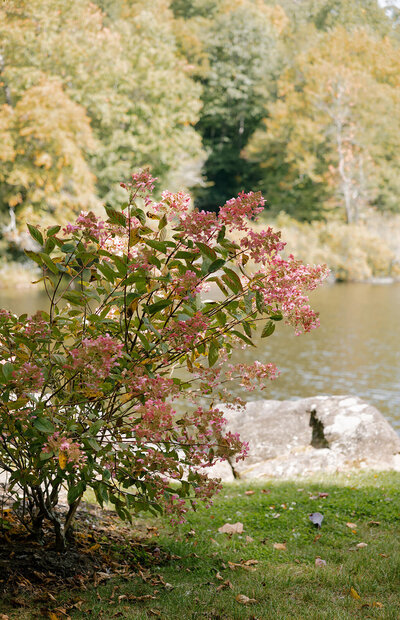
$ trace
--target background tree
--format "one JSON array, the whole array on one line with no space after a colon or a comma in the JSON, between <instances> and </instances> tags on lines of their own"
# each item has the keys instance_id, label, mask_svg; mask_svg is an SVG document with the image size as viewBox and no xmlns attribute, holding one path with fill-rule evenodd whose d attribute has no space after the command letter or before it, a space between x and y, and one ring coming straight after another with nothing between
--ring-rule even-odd
<instances>
[{"instance_id":1,"label":"background tree","mask_svg":"<svg viewBox=\"0 0 400 620\"><path fill-rule=\"evenodd\" d=\"M182 3L176 1L172 5L177 15L192 18L189 30L199 43L197 56L191 59L200 66L197 76L203 88L201 99L203 104L197 128L202 137L208 156L203 169L206 185L194 191L198 206L215 210L230 197L239 191L247 189L254 179L253 166L240 154L265 113L266 104L273 89L272 77L277 68L278 58L276 32L270 20L270 11L263 3L247 1L233 3L217 2L218 10L211 13L212 19L205 19L206 1L189 3L185 11ZM189 47L186 42L185 49Z\"/></svg>"},{"instance_id":2,"label":"background tree","mask_svg":"<svg viewBox=\"0 0 400 620\"><path fill-rule=\"evenodd\" d=\"M7 185L1 196L0 211L5 219L14 200L19 200L21 216L16 225L24 226L23 211L31 209L30 193L22 191L25 181L13 182L22 166L28 171L29 183L36 186L37 168L45 169L45 164L34 163L46 159L52 176L63 167L63 174L47 182L40 196L35 193L34 208L40 201L40 211L52 215L56 204L65 204L54 194L72 194L71 207L86 208L89 198L111 199L114 195L115 178L125 178L133 167L151 163L153 170L164 180L168 175L171 187L183 184L183 178L194 181L201 151L201 141L193 126L200 106L199 89L186 72L186 62L177 52L172 26L173 16L166 1L147 3L136 0L131 2L115 1L106 3L107 13L93 2L72 0L57 4L48 0L3 3L0 9L0 66L2 85L0 94L1 124L4 139L0 147L0 158L6 162ZM22 149L14 143L19 130L19 142L24 141L35 118L39 121L35 131L36 146L19 152L11 175L12 153ZM27 116L20 112L31 96L35 96L35 109ZM51 85L47 89L43 84L56 84L54 103ZM67 118L71 121L67 141L65 132ZM50 155L40 159L38 152ZM44 122L51 108L50 118Z\"/></svg>"},{"instance_id":3,"label":"background tree","mask_svg":"<svg viewBox=\"0 0 400 620\"><path fill-rule=\"evenodd\" d=\"M383 41L362 28L349 33L341 26L328 33L319 35L315 45L298 56L292 67L285 70L278 81L278 100L270 106L263 128L255 136L247 152L256 161L263 160L265 173L261 184L274 210L284 210L301 219L311 220L339 210L348 222L356 222L370 206L376 206L383 210L396 210L400 188L396 180L396 171L399 165L399 116L397 112L400 101L399 76L400 67L398 50L387 37ZM283 189L287 190L283 201L277 195Z\"/></svg>"}]
</instances>

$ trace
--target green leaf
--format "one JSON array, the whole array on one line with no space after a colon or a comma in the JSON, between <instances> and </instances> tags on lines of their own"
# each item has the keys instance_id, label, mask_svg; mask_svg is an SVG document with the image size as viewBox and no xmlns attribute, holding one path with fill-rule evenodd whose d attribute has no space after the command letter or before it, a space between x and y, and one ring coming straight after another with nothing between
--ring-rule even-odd
<instances>
[{"instance_id":1,"label":"green leaf","mask_svg":"<svg viewBox=\"0 0 400 620\"><path fill-rule=\"evenodd\" d=\"M211 341L208 353L208 357L209 367L215 366L214 365L218 359L219 355L219 347L216 341Z\"/></svg>"},{"instance_id":2,"label":"green leaf","mask_svg":"<svg viewBox=\"0 0 400 620\"><path fill-rule=\"evenodd\" d=\"M72 242L66 242L68 243L64 243L61 247L61 251L64 253L70 253L74 252L76 248L76 244Z\"/></svg>"},{"instance_id":3,"label":"green leaf","mask_svg":"<svg viewBox=\"0 0 400 620\"><path fill-rule=\"evenodd\" d=\"M169 306L173 303L173 300L169 299L163 299L159 301L149 305L145 306L146 311L150 314L153 314Z\"/></svg>"},{"instance_id":4,"label":"green leaf","mask_svg":"<svg viewBox=\"0 0 400 620\"><path fill-rule=\"evenodd\" d=\"M281 321L283 318L283 314L279 311L272 314L271 314L269 318L274 321Z\"/></svg>"},{"instance_id":5,"label":"green leaf","mask_svg":"<svg viewBox=\"0 0 400 620\"><path fill-rule=\"evenodd\" d=\"M224 239L226 230L226 228L224 225L219 232L217 238L217 243L221 243Z\"/></svg>"},{"instance_id":6,"label":"green leaf","mask_svg":"<svg viewBox=\"0 0 400 620\"><path fill-rule=\"evenodd\" d=\"M164 214L160 221L158 225L158 230L162 230L167 224L167 219L166 214Z\"/></svg>"},{"instance_id":7,"label":"green leaf","mask_svg":"<svg viewBox=\"0 0 400 620\"><path fill-rule=\"evenodd\" d=\"M43 247L44 240L43 242L43 237L41 233L37 228L30 224L27 224L28 229L31 237L39 244Z\"/></svg>"},{"instance_id":8,"label":"green leaf","mask_svg":"<svg viewBox=\"0 0 400 620\"><path fill-rule=\"evenodd\" d=\"M276 327L273 321L269 320L264 327L261 336L261 338L264 338L270 336L275 331L275 327Z\"/></svg>"},{"instance_id":9,"label":"green leaf","mask_svg":"<svg viewBox=\"0 0 400 620\"><path fill-rule=\"evenodd\" d=\"M214 261L217 259L217 255L215 251L211 248L205 244L201 242L195 242L196 246L199 248L201 253L212 261Z\"/></svg>"},{"instance_id":10,"label":"green leaf","mask_svg":"<svg viewBox=\"0 0 400 620\"><path fill-rule=\"evenodd\" d=\"M34 420L33 425L36 429L48 435L54 433L55 429L52 423L46 418L41 418L39 417Z\"/></svg>"},{"instance_id":11,"label":"green leaf","mask_svg":"<svg viewBox=\"0 0 400 620\"><path fill-rule=\"evenodd\" d=\"M243 291L243 287L239 277L236 273L236 272L231 269L224 267L223 269L225 273L236 285L239 291Z\"/></svg>"},{"instance_id":12,"label":"green leaf","mask_svg":"<svg viewBox=\"0 0 400 620\"><path fill-rule=\"evenodd\" d=\"M132 215L138 219L141 223L143 225L147 224L146 223L146 215L144 211L138 208L136 210L132 211Z\"/></svg>"},{"instance_id":13,"label":"green leaf","mask_svg":"<svg viewBox=\"0 0 400 620\"><path fill-rule=\"evenodd\" d=\"M218 322L220 326L224 327L227 321L227 317L225 313L221 311L219 311L216 316Z\"/></svg>"},{"instance_id":14,"label":"green leaf","mask_svg":"<svg viewBox=\"0 0 400 620\"><path fill-rule=\"evenodd\" d=\"M214 260L208 267L208 273L212 273L218 270L225 264L225 260L221 258L220 259Z\"/></svg>"},{"instance_id":15,"label":"green leaf","mask_svg":"<svg viewBox=\"0 0 400 620\"><path fill-rule=\"evenodd\" d=\"M40 256L43 262L48 268L52 273L58 275L59 271L56 265L46 253L42 252L39 252Z\"/></svg>"},{"instance_id":16,"label":"green leaf","mask_svg":"<svg viewBox=\"0 0 400 620\"><path fill-rule=\"evenodd\" d=\"M1 365L1 370L6 381L8 381L12 378L12 374L14 370L14 369L13 365L9 362L7 362L3 365Z\"/></svg>"},{"instance_id":17,"label":"green leaf","mask_svg":"<svg viewBox=\"0 0 400 620\"><path fill-rule=\"evenodd\" d=\"M86 489L86 483L83 481L79 481L78 484L69 488L67 498L68 502L70 505L74 503L79 497L83 495L83 494Z\"/></svg>"},{"instance_id":18,"label":"green leaf","mask_svg":"<svg viewBox=\"0 0 400 620\"><path fill-rule=\"evenodd\" d=\"M44 248L44 252L45 252L48 254L50 254L54 248L56 244L53 238L49 237L46 241Z\"/></svg>"},{"instance_id":19,"label":"green leaf","mask_svg":"<svg viewBox=\"0 0 400 620\"><path fill-rule=\"evenodd\" d=\"M86 303L86 299L83 293L81 292L71 291L67 291L63 293L62 298L76 305L84 306Z\"/></svg>"},{"instance_id":20,"label":"green leaf","mask_svg":"<svg viewBox=\"0 0 400 620\"><path fill-rule=\"evenodd\" d=\"M146 245L150 246L150 247L166 254L168 253L168 247L166 242L164 242L153 240L145 240Z\"/></svg>"},{"instance_id":21,"label":"green leaf","mask_svg":"<svg viewBox=\"0 0 400 620\"><path fill-rule=\"evenodd\" d=\"M42 461L48 460L54 456L54 452L52 451L48 452L44 452L42 451L39 456L39 460Z\"/></svg>"},{"instance_id":22,"label":"green leaf","mask_svg":"<svg viewBox=\"0 0 400 620\"><path fill-rule=\"evenodd\" d=\"M29 258L35 262L40 265L42 265L42 261L38 253L32 251L26 250L24 250L25 255Z\"/></svg>"},{"instance_id":23,"label":"green leaf","mask_svg":"<svg viewBox=\"0 0 400 620\"><path fill-rule=\"evenodd\" d=\"M47 230L47 236L48 238L53 236L59 232L62 226L56 225L51 227Z\"/></svg>"},{"instance_id":24,"label":"green leaf","mask_svg":"<svg viewBox=\"0 0 400 620\"><path fill-rule=\"evenodd\" d=\"M247 336L250 338L252 337L251 327L250 326L247 322L243 322L242 325L243 328Z\"/></svg>"},{"instance_id":25,"label":"green leaf","mask_svg":"<svg viewBox=\"0 0 400 620\"><path fill-rule=\"evenodd\" d=\"M249 338L240 332L236 330L232 330L230 333L235 335L241 339L246 343L254 347L256 346Z\"/></svg>"},{"instance_id":26,"label":"green leaf","mask_svg":"<svg viewBox=\"0 0 400 620\"><path fill-rule=\"evenodd\" d=\"M117 275L109 265L104 262L97 265L97 268L109 282L114 283L115 278Z\"/></svg>"},{"instance_id":27,"label":"green leaf","mask_svg":"<svg viewBox=\"0 0 400 620\"><path fill-rule=\"evenodd\" d=\"M256 295L256 306L259 313L261 314L263 313L265 309L265 305L264 298L261 292L257 290Z\"/></svg>"},{"instance_id":28,"label":"green leaf","mask_svg":"<svg viewBox=\"0 0 400 620\"><path fill-rule=\"evenodd\" d=\"M115 209L108 205L105 205L105 209L110 223L118 225L124 227L126 227L127 222L126 218L124 214L120 212L115 210Z\"/></svg>"},{"instance_id":29,"label":"green leaf","mask_svg":"<svg viewBox=\"0 0 400 620\"><path fill-rule=\"evenodd\" d=\"M116 266L118 271L120 275L125 276L127 273L127 266L123 259L115 255L112 255L111 257Z\"/></svg>"},{"instance_id":30,"label":"green leaf","mask_svg":"<svg viewBox=\"0 0 400 620\"><path fill-rule=\"evenodd\" d=\"M228 275L224 274L221 278L226 285L236 294L238 294L240 292L240 288L238 287L237 282L231 279Z\"/></svg>"}]
</instances>

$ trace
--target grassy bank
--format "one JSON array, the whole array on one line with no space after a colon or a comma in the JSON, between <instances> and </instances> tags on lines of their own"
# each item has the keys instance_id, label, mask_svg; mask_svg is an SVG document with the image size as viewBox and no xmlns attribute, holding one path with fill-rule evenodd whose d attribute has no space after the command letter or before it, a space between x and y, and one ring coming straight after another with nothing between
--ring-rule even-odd
<instances>
[{"instance_id":1,"label":"grassy bank","mask_svg":"<svg viewBox=\"0 0 400 620\"><path fill-rule=\"evenodd\" d=\"M400 504L399 493L400 473L368 473L292 482L271 482L227 485L210 509L191 514L184 525L174 529L164 521L139 520L135 527L145 529L152 542L152 566L124 572L120 570L132 549L132 544L123 537L114 546L119 558L106 573L98 573L94 580L97 585L87 584L81 589L62 591L54 589L38 601L25 585L23 606L18 607L18 597L4 598L2 611L9 619L52 618L121 618L142 619L156 617L167 619L184 618L243 619L328 619L373 618L398 619L400 615ZM222 534L217 530L226 523L243 523L243 533ZM97 539L87 552L97 554L106 551L106 538L97 535ZM319 512L325 516L320 530L309 521L309 513ZM118 525L109 526L114 532Z\"/></svg>"}]
</instances>

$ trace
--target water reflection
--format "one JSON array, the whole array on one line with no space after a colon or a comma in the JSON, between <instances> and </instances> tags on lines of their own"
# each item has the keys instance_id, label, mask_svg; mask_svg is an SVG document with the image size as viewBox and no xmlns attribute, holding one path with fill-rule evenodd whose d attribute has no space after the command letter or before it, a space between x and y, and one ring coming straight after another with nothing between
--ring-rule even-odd
<instances>
[{"instance_id":1,"label":"water reflection","mask_svg":"<svg viewBox=\"0 0 400 620\"><path fill-rule=\"evenodd\" d=\"M297 338L291 329L280 324L272 337L258 341L258 348L238 352L236 361L242 361L245 355L249 361L255 358L263 362L275 362L282 373L277 380L270 383L268 391L247 393L248 399L261 398L288 399L324 394L356 394L378 407L400 432L400 285L343 284L322 287L312 295L312 305L321 312L321 327L309 334ZM20 314L24 313L33 314L38 309L44 309L49 306L45 294L29 291L0 291L0 306Z\"/></svg>"}]
</instances>

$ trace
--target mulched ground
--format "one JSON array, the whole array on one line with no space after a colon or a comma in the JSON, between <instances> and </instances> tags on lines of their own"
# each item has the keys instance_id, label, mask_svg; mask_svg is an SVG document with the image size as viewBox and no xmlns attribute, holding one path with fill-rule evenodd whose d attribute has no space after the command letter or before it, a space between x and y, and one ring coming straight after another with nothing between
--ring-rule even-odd
<instances>
[{"instance_id":1,"label":"mulched ground","mask_svg":"<svg viewBox=\"0 0 400 620\"><path fill-rule=\"evenodd\" d=\"M54 548L54 538L50 528L45 529L43 543L32 541L8 508L0 512L0 599L15 608L30 606L32 601L46 605L56 600L55 596L62 590L83 590L92 585L96 585L113 577L131 578L136 575L146 581L155 579L150 568L169 562L174 557L159 548L157 541L158 529L146 525L124 526L114 512L102 510L92 505L83 503L76 515L74 541L69 544L68 550L64 553L57 553Z\"/></svg>"}]
</instances>

